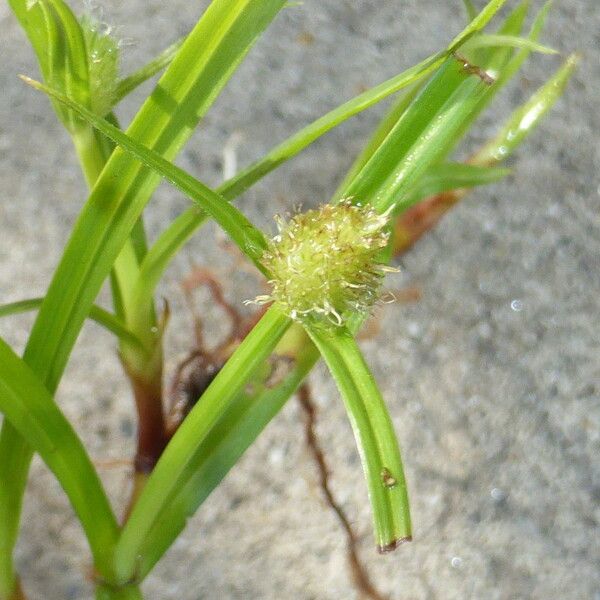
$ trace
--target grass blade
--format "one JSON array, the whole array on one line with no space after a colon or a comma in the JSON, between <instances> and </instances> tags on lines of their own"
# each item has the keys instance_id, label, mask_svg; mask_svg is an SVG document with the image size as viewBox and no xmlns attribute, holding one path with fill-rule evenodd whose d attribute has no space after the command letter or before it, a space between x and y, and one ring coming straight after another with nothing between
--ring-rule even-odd
<instances>
[{"instance_id":1,"label":"grass blade","mask_svg":"<svg viewBox=\"0 0 600 600\"><path fill-rule=\"evenodd\" d=\"M84 529L94 557L94 563L101 576L110 579L112 575L112 553L118 537L119 529L98 476L76 433L53 401L49 393L29 367L0 338L0 410L6 418L41 457L56 476L69 498ZM0 506L11 505L11 499L4 497L14 491L10 483L13 476L20 477L20 471L3 477L10 485L0 487ZM0 463L0 470L13 469L13 464L7 461ZM4 548L0 541L0 549L11 552L10 543Z\"/></svg>"},{"instance_id":2,"label":"grass blade","mask_svg":"<svg viewBox=\"0 0 600 600\"><path fill-rule=\"evenodd\" d=\"M423 86L423 81L419 81L409 90L402 95L394 103L380 122L367 143L355 159L352 165L338 186L332 198L339 201L344 197L344 193L377 149L383 142L391 130L410 105Z\"/></svg>"},{"instance_id":3,"label":"grass blade","mask_svg":"<svg viewBox=\"0 0 600 600\"><path fill-rule=\"evenodd\" d=\"M265 314L235 351L183 422L167 446L143 489L123 530L115 552L115 568L119 582L126 582L135 576L137 563L147 535L163 511L167 510L170 503L180 489L192 478L199 460L203 441L260 366L264 363L291 324L291 320L272 307Z\"/></svg>"},{"instance_id":4,"label":"grass blade","mask_svg":"<svg viewBox=\"0 0 600 600\"><path fill-rule=\"evenodd\" d=\"M470 166L484 166L498 164L510 157L539 123L541 119L561 95L567 82L577 65L580 58L576 55L572 55L552 78L543 86L521 107L511 115L499 133L469 159ZM465 196L468 190L464 188L449 190L434 186L417 195L424 197L430 196L426 202L414 207L401 215L394 225L394 254L402 254L420 238L425 232L429 230L454 206Z\"/></svg>"},{"instance_id":5,"label":"grass blade","mask_svg":"<svg viewBox=\"0 0 600 600\"><path fill-rule=\"evenodd\" d=\"M403 542L411 540L411 527L406 483L396 437L392 423L378 388L353 337L346 329L340 328L327 332L311 328L308 332L327 364L337 384L351 422L368 486L373 515L376 543L381 552L391 551Z\"/></svg>"},{"instance_id":6,"label":"grass blade","mask_svg":"<svg viewBox=\"0 0 600 600\"><path fill-rule=\"evenodd\" d=\"M142 347L141 341L127 327L118 317L101 307L93 304L89 314L89 318L115 335L120 339L127 341L128 343ZM0 306L0 318L16 314L37 310L42 306L43 298L36 298L28 299L6 304Z\"/></svg>"},{"instance_id":7,"label":"grass blade","mask_svg":"<svg viewBox=\"0 0 600 600\"><path fill-rule=\"evenodd\" d=\"M448 49L434 55L387 81L363 93L329 112L301 130L274 148L262 158L241 171L222 185L222 193L229 198L235 197L247 190L250 186L283 163L299 153L316 140L340 124L400 90L411 85L435 70L453 50L461 44L465 37L461 37L458 41Z\"/></svg>"},{"instance_id":8,"label":"grass blade","mask_svg":"<svg viewBox=\"0 0 600 600\"><path fill-rule=\"evenodd\" d=\"M199 451L202 458L189 480L177 493L151 529L144 543L139 564L139 576L145 577L184 528L187 521L221 481L300 385L320 357L319 353L297 324L288 331L298 337L299 333L298 351L294 353L293 367L283 380L275 385L266 383L260 386L253 380L254 393L242 392L207 436ZM278 361L277 348L272 360ZM286 352L283 360L290 360Z\"/></svg>"},{"instance_id":9,"label":"grass blade","mask_svg":"<svg viewBox=\"0 0 600 600\"><path fill-rule=\"evenodd\" d=\"M549 55L558 54L557 50L529 39L511 35L493 34L481 34L470 39L464 46L465 51L482 48L497 47L505 47L525 49L531 52L536 52Z\"/></svg>"},{"instance_id":10,"label":"grass blade","mask_svg":"<svg viewBox=\"0 0 600 600\"><path fill-rule=\"evenodd\" d=\"M114 95L114 105L118 104L121 100L141 85L165 68L173 59L185 41L185 38L181 38L169 46L153 59L138 70L118 82Z\"/></svg>"},{"instance_id":11,"label":"grass blade","mask_svg":"<svg viewBox=\"0 0 600 600\"><path fill-rule=\"evenodd\" d=\"M30 344L37 349L29 359L47 373L50 389L57 382L82 323L114 261L159 180L159 176L151 176L137 161L117 150L112 155L79 218L34 326ZM215 0L211 5L159 82L155 91L145 103L129 128L127 134L143 145L152 148L167 159L172 158L188 138L197 122L210 106L218 93L264 27L283 6L283 0L266 2L255 0Z\"/></svg>"},{"instance_id":12,"label":"grass blade","mask_svg":"<svg viewBox=\"0 0 600 600\"><path fill-rule=\"evenodd\" d=\"M21 76L24 81L33 87L47 94L59 102L67 106L91 125L96 128L137 159L176 187L193 200L220 225L241 250L261 271L267 275L260 260L266 244L263 234L251 224L245 216L222 196L175 165L164 159L157 153L145 147L105 120L57 91L27 77Z\"/></svg>"},{"instance_id":13,"label":"grass blade","mask_svg":"<svg viewBox=\"0 0 600 600\"><path fill-rule=\"evenodd\" d=\"M423 89L353 181L344 192L344 196L371 203L382 213L391 208L396 212L408 206L408 192L431 165L442 159L457 142L457 136L465 119L471 114L486 91L489 83L465 71L462 62L450 57L430 82Z\"/></svg>"},{"instance_id":14,"label":"grass blade","mask_svg":"<svg viewBox=\"0 0 600 600\"><path fill-rule=\"evenodd\" d=\"M411 191L406 203L412 205L423 199L453 190L471 188L496 182L510 174L511 170L507 168L489 167L460 163L445 163L433 166L419 181L417 186Z\"/></svg>"},{"instance_id":15,"label":"grass blade","mask_svg":"<svg viewBox=\"0 0 600 600\"><path fill-rule=\"evenodd\" d=\"M508 119L499 133L474 155L472 162L479 164L494 164L509 157L538 124L543 117L561 96L565 87L577 66L580 60L580 56L575 54L570 56L550 79L531 96L529 100L516 110Z\"/></svg>"}]
</instances>

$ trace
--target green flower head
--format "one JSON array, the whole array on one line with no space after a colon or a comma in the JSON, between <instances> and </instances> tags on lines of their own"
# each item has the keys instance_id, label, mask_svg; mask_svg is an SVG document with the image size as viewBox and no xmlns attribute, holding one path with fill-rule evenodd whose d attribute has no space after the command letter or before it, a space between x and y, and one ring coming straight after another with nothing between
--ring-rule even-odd
<instances>
[{"instance_id":1,"label":"green flower head","mask_svg":"<svg viewBox=\"0 0 600 600\"><path fill-rule=\"evenodd\" d=\"M314 323L321 322L342 325L346 314L352 312L367 313L376 301L384 274L392 269L381 263L381 250L386 247L389 237L387 228L388 216L379 214L369 205L363 206L344 200L338 204L328 205L296 215L286 222L278 217L279 234L270 241L263 257L263 263L271 274L271 295L257 297L256 302L260 303L273 302L294 320Z\"/></svg>"},{"instance_id":2,"label":"green flower head","mask_svg":"<svg viewBox=\"0 0 600 600\"><path fill-rule=\"evenodd\" d=\"M85 15L80 21L84 36L88 58L89 80L89 89L91 105L91 109L100 116L105 116L112 108L115 97L118 78L119 65L120 43L113 35L113 29L108 25L90 16Z\"/></svg>"}]
</instances>

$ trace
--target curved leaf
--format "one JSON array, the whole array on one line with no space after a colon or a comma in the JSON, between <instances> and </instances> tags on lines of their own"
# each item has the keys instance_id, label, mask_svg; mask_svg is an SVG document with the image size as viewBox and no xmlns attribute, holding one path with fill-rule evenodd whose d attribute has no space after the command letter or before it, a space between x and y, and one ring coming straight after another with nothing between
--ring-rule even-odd
<instances>
[{"instance_id":1,"label":"curved leaf","mask_svg":"<svg viewBox=\"0 0 600 600\"><path fill-rule=\"evenodd\" d=\"M98 476L79 438L67 420L53 401L49 393L31 369L12 350L4 341L0 339L0 410L19 433L42 458L55 475L69 498L86 533L94 558L95 566L103 577L112 578L112 555L120 531ZM10 505L11 499L6 496L12 492L12 475L8 474L2 479L10 484L0 487L0 506ZM0 463L0 470L12 469L15 465L7 461ZM10 547L4 549L0 541L0 549L10 552ZM13 476L20 477L18 470Z\"/></svg>"}]
</instances>

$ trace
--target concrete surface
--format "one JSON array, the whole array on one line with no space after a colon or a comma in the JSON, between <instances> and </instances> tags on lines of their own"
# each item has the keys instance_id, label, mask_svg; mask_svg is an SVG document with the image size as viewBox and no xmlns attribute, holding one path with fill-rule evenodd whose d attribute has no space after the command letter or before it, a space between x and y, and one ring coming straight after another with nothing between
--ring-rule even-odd
<instances>
[{"instance_id":1,"label":"concrete surface","mask_svg":"<svg viewBox=\"0 0 600 600\"><path fill-rule=\"evenodd\" d=\"M599 599L600 443L600 334L598 326L600 287L600 221L598 128L600 3L593 0L556 0L544 40L565 52L579 49L586 56L565 97L514 161L514 175L504 182L472 195L402 261L403 272L392 285L418 285L424 295L419 303L387 306L378 316L383 334L362 344L387 398L401 440L411 492L415 541L382 558L373 549L366 491L348 424L330 376L319 366L312 379L321 415L319 430L333 466L335 489L360 534L362 553L378 585L394 599ZM283 12L233 79L178 162L211 183L219 182L222 146L235 131L244 135L237 154L243 165L335 104L407 67L445 43L464 25L460 0L308 0ZM357 598L347 574L342 533L317 491L314 467L303 446L300 414L293 400L210 498L143 587L151 599L265 599L332 600ZM6 3L0 6L2 57L0 68L0 302L43 293L85 193L71 147L43 96L24 87L16 73L37 74L31 52ZM38 459L31 472L17 559L30 600L91 598L86 544L63 494ZM84 438L92 456L99 461L126 458L132 453L132 407L109 334L86 324L57 398ZM326 200L384 110L382 105L344 125L248 193L244 204L257 222L270 227L272 213L301 202L306 206ZM123 3L113 0L106 5L124 43L125 70L133 68L189 29L206 2L134 1ZM169 336L170 369L189 344L189 319L177 284L193 262L216 265L222 254L210 230L190 243L159 290L171 301L175 315ZM492 133L501 118L549 75L560 59L538 56L527 65L517 85L504 92L473 134L476 143ZM179 195L162 185L146 213L153 236L187 204ZM0 334L21 350L32 322L30 316L1 321ZM223 267L230 298L240 304L256 287L244 274L230 275ZM102 468L102 475L115 500L127 487L126 468ZM119 110L124 123L134 113L144 93L138 93Z\"/></svg>"}]
</instances>

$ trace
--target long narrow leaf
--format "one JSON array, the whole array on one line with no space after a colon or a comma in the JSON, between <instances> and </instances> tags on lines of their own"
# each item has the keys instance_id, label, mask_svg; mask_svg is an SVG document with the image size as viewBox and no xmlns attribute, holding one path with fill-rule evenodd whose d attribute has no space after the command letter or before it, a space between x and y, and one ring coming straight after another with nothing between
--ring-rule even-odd
<instances>
[{"instance_id":1,"label":"long narrow leaf","mask_svg":"<svg viewBox=\"0 0 600 600\"><path fill-rule=\"evenodd\" d=\"M479 48L498 47L506 47L526 49L532 52L536 52L544 54L558 54L558 51L554 49L529 39L511 35L493 34L483 34L470 39L465 45L465 50L470 50Z\"/></svg>"},{"instance_id":2,"label":"long narrow leaf","mask_svg":"<svg viewBox=\"0 0 600 600\"><path fill-rule=\"evenodd\" d=\"M141 342L127 327L120 319L103 308L93 304L89 314L89 318L117 336L131 344L142 346ZM0 306L0 318L16 314L37 310L41 307L43 300L41 297L28 299L6 304Z\"/></svg>"},{"instance_id":3,"label":"long narrow leaf","mask_svg":"<svg viewBox=\"0 0 600 600\"><path fill-rule=\"evenodd\" d=\"M270 308L236 350L188 415L170 441L142 491L124 528L115 553L115 568L119 582L126 582L135 575L137 561L148 533L177 492L192 478L197 468L203 441L263 362L271 353L291 323L290 319L283 315L276 308Z\"/></svg>"},{"instance_id":4,"label":"long narrow leaf","mask_svg":"<svg viewBox=\"0 0 600 600\"><path fill-rule=\"evenodd\" d=\"M345 191L350 185L385 139L402 115L403 115L423 86L423 79L415 84L395 101L385 115L371 135L369 139L355 159L333 195L333 199L338 200L343 199Z\"/></svg>"},{"instance_id":5,"label":"long narrow leaf","mask_svg":"<svg viewBox=\"0 0 600 600\"><path fill-rule=\"evenodd\" d=\"M409 191L430 166L442 159L456 143L462 123L473 111L489 84L475 75L470 75L456 58L449 58L437 75L427 84L353 181L343 193L348 197L353 197L362 202L370 202L382 212L392 208L396 211L406 208Z\"/></svg>"},{"instance_id":6,"label":"long narrow leaf","mask_svg":"<svg viewBox=\"0 0 600 600\"><path fill-rule=\"evenodd\" d=\"M260 259L266 245L265 238L261 232L253 226L245 216L222 196L175 165L164 159L157 153L145 147L113 125L57 91L27 77L21 76L24 81L47 94L71 109L137 159L176 187L193 200L216 221L238 246L241 251L266 275Z\"/></svg>"},{"instance_id":7,"label":"long narrow leaf","mask_svg":"<svg viewBox=\"0 0 600 600\"><path fill-rule=\"evenodd\" d=\"M453 190L469 188L488 184L498 181L511 173L510 168L486 167L476 165L459 163L445 163L433 166L419 181L417 185L411 192L406 204L414 204L422 199Z\"/></svg>"},{"instance_id":8,"label":"long narrow leaf","mask_svg":"<svg viewBox=\"0 0 600 600\"><path fill-rule=\"evenodd\" d=\"M76 433L53 401L47 390L28 366L12 350L4 341L0 339L0 411L12 425L41 457L56 476L69 498L86 533L94 558L95 565L102 577L112 578L112 555L119 533L117 524L98 476ZM11 499L4 497L13 491L9 485L0 487L0 506L10 504ZM15 466L8 461L0 464L0 470Z\"/></svg>"},{"instance_id":9,"label":"long narrow leaf","mask_svg":"<svg viewBox=\"0 0 600 600\"><path fill-rule=\"evenodd\" d=\"M116 88L113 101L115 105L134 90L165 68L173 59L185 41L185 38L181 38L169 46L153 59L135 72L119 81Z\"/></svg>"},{"instance_id":10,"label":"long narrow leaf","mask_svg":"<svg viewBox=\"0 0 600 600\"><path fill-rule=\"evenodd\" d=\"M300 328L296 325L301 334L293 361L287 354L283 357L277 355L277 349L271 358L275 361L285 360L290 362L290 371L282 381L258 385L253 379L253 390L242 392L206 438L199 451L201 459L189 481L180 489L155 523L144 542L139 561L139 576L145 577L185 526L187 521L221 481L300 385L320 357L319 353Z\"/></svg>"},{"instance_id":11,"label":"long narrow leaf","mask_svg":"<svg viewBox=\"0 0 600 600\"><path fill-rule=\"evenodd\" d=\"M472 160L479 165L494 164L509 157L538 124L543 117L551 108L561 96L566 85L580 61L580 56L575 54L570 56L552 77L531 96L529 100L520 107L511 115L497 135L475 154Z\"/></svg>"},{"instance_id":12,"label":"long narrow leaf","mask_svg":"<svg viewBox=\"0 0 600 600\"><path fill-rule=\"evenodd\" d=\"M334 195L334 199L338 200L344 197L350 187L350 183L354 180L397 123L419 91L419 87L415 85L415 88L395 102L392 107L384 117L364 148L355 160L352 166L338 187ZM508 35L517 35L520 31L528 8L526 0L508 15L499 32ZM505 60L508 53L504 52L498 66ZM500 52L496 52L493 57L497 63ZM473 10L472 3L467 9ZM488 61L493 58L489 56ZM417 193L413 191L413 196Z\"/></svg>"},{"instance_id":13,"label":"long narrow leaf","mask_svg":"<svg viewBox=\"0 0 600 600\"><path fill-rule=\"evenodd\" d=\"M385 552L395 549L400 543L411 540L411 526L406 483L395 432L381 395L353 337L346 329L340 328L327 332L312 328L307 331L329 367L344 401L352 426L368 485L373 515L376 542L380 551Z\"/></svg>"},{"instance_id":14,"label":"long narrow leaf","mask_svg":"<svg viewBox=\"0 0 600 600\"><path fill-rule=\"evenodd\" d=\"M159 180L132 158L116 150L112 156L79 218L49 289L33 329L28 360L47 374L50 389L57 382L84 318L119 251ZM283 0L262 1L256 0L215 0L211 5L159 82L155 91L145 103L128 130L128 135L145 146L150 147L168 159L173 157L191 133L197 121L205 112L261 31L283 6Z\"/></svg>"}]
</instances>

